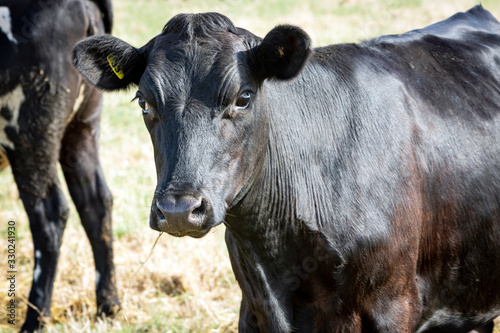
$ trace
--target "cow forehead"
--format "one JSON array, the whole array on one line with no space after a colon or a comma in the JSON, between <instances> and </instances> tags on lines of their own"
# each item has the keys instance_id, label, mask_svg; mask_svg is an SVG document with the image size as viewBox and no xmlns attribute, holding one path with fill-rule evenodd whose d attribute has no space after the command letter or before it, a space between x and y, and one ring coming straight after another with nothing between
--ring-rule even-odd
<instances>
[{"instance_id":1,"label":"cow forehead","mask_svg":"<svg viewBox=\"0 0 500 333\"><path fill-rule=\"evenodd\" d=\"M233 34L225 32L220 32L215 35L211 36L188 39L176 39L169 35L163 36L157 36L153 47L148 56L148 63L152 64L156 67L163 67L161 63L168 62L164 65L174 65L180 68L189 68L196 67L197 71L203 73L204 69L208 69L216 62L220 70L224 70L224 65L230 65L237 60L237 53L248 50L245 44L244 37L237 36Z\"/></svg>"},{"instance_id":2,"label":"cow forehead","mask_svg":"<svg viewBox=\"0 0 500 333\"><path fill-rule=\"evenodd\" d=\"M140 83L140 89L149 90L154 100L161 104L172 101L195 99L205 100L209 104L219 104L223 95L230 94L242 85L245 62L242 55L247 49L242 41L230 35L227 39L207 38L173 42L166 36L158 36L165 39L156 42L148 57L148 64Z\"/></svg>"}]
</instances>

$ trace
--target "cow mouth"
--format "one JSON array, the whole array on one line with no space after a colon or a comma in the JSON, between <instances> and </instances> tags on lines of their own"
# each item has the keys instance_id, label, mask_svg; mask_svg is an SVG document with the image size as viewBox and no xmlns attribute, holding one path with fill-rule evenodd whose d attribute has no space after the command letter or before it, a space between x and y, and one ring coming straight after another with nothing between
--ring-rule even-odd
<instances>
[{"instance_id":1,"label":"cow mouth","mask_svg":"<svg viewBox=\"0 0 500 333\"><path fill-rule=\"evenodd\" d=\"M210 229L208 229L204 231L189 231L181 233L178 233L166 232L170 235L176 237L181 237L188 236L194 238L202 238L209 233Z\"/></svg>"}]
</instances>

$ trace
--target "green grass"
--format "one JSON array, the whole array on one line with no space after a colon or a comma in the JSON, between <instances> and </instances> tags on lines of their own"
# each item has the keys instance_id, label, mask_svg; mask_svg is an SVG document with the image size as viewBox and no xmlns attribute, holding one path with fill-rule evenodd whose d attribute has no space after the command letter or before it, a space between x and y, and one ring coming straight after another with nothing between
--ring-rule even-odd
<instances>
[{"instance_id":1,"label":"green grass","mask_svg":"<svg viewBox=\"0 0 500 333\"><path fill-rule=\"evenodd\" d=\"M64 239L53 299L54 323L46 327L47 332L236 332L240 294L231 271L223 236L223 227L218 228L203 239L178 239L163 234L150 259L143 265L158 234L149 229L149 208L156 182L156 176L151 143L136 102L130 102L136 91L125 92L106 94L101 129L101 156L106 178L114 195L113 219L115 239L115 254L119 287L124 309L113 321L94 318L95 309L93 288L95 280L90 248L73 206ZM473 6L475 1L459 0L449 3L426 0L341 0L329 1L303 0L156 0L115 0L115 35L138 48L161 31L167 20L177 13L217 11L229 16L235 24L262 36L279 23L298 24L310 34L315 46L344 42L355 42L382 34L399 33L430 24ZM8 167L0 176L0 251L6 248L6 221L13 219L18 223L19 292L26 297L31 283L32 265L32 248L27 218ZM482 4L500 19L500 1L486 0ZM3 305L0 309L0 331L13 331L4 323L5 311ZM18 308L18 320L24 318L25 304ZM7 296L0 290L0 304L4 304Z\"/></svg>"}]
</instances>

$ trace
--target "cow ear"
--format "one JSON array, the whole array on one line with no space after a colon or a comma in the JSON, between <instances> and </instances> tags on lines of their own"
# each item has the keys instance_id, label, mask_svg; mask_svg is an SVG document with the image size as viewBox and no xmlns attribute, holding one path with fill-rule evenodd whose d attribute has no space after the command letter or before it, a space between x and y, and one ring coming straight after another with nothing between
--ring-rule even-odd
<instances>
[{"instance_id":1,"label":"cow ear","mask_svg":"<svg viewBox=\"0 0 500 333\"><path fill-rule=\"evenodd\" d=\"M311 45L311 41L306 32L297 27L289 25L280 25L273 29L266 35L261 44L254 49L253 60L253 68L260 77L260 79L272 78L282 80L288 80L298 75L306 63L312 53Z\"/></svg>"},{"instance_id":2,"label":"cow ear","mask_svg":"<svg viewBox=\"0 0 500 333\"><path fill-rule=\"evenodd\" d=\"M108 35L100 35L87 38L76 44L73 50L73 64L86 80L101 89L111 91L127 88L130 84L138 84L146 66L146 60L139 50L125 42L115 37Z\"/></svg>"}]
</instances>

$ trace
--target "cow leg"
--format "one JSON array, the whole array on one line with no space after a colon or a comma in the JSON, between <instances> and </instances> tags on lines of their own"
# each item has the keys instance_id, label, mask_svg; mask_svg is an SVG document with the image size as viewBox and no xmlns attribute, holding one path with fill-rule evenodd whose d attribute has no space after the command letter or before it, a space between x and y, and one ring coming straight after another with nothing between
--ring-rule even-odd
<instances>
[{"instance_id":1,"label":"cow leg","mask_svg":"<svg viewBox=\"0 0 500 333\"><path fill-rule=\"evenodd\" d=\"M29 304L26 319L21 332L31 332L43 326L43 318L50 317L50 306L53 286L62 238L69 211L66 201L57 181L55 164L47 169L51 170L39 175L26 165L36 166L41 169L45 169L42 164L32 160L30 156L20 154L11 158L12 168L23 204L28 215L34 247L34 265L32 286L29 296Z\"/></svg>"},{"instance_id":2,"label":"cow leg","mask_svg":"<svg viewBox=\"0 0 500 333\"><path fill-rule=\"evenodd\" d=\"M112 210L112 195L106 184L99 160L98 153L98 135L100 106L96 107L87 107L85 112L79 112L68 126L62 142L60 160L69 191L76 207L92 248L96 270L96 299L98 315L113 315L121 308L117 293L115 269L113 259L111 216Z\"/></svg>"}]
</instances>

